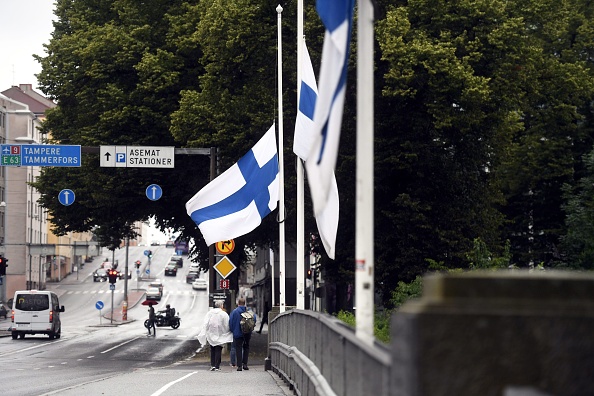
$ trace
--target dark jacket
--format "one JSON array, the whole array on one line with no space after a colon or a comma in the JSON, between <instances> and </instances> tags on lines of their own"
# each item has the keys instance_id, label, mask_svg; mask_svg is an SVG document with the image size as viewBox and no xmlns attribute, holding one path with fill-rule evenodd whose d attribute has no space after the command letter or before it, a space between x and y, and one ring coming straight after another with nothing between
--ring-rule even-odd
<instances>
[{"instance_id":1,"label":"dark jacket","mask_svg":"<svg viewBox=\"0 0 594 396\"><path fill-rule=\"evenodd\" d=\"M246 306L239 306L233 310L230 316L229 321L229 327L233 334L233 338L239 338L243 337L243 333L240 326L241 314L246 311Z\"/></svg>"}]
</instances>

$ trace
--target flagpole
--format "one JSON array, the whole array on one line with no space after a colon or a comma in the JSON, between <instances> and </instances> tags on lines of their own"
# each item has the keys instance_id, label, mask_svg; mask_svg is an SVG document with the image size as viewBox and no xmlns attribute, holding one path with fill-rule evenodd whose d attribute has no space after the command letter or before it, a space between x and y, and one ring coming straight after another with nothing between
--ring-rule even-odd
<instances>
[{"instance_id":1,"label":"flagpole","mask_svg":"<svg viewBox=\"0 0 594 396\"><path fill-rule=\"evenodd\" d=\"M305 242L304 229L304 170L302 161L297 155L297 195L296 199L297 207L297 216L296 271L297 296L296 305L296 309L305 309L305 294L304 287L305 267L304 263L305 259L305 250L304 246ZM298 0L297 7L297 113L299 108L301 89L302 69L302 57L304 36L303 31L303 0Z\"/></svg>"},{"instance_id":2,"label":"flagpole","mask_svg":"<svg viewBox=\"0 0 594 396\"><path fill-rule=\"evenodd\" d=\"M374 339L374 215L373 209L374 191L374 183L373 174L374 160L373 74L373 47L373 8L370 0L358 0L357 71L357 131L356 214L356 336L368 345L373 345Z\"/></svg>"},{"instance_id":3,"label":"flagpole","mask_svg":"<svg viewBox=\"0 0 594 396\"><path fill-rule=\"evenodd\" d=\"M282 51L281 14L283 9L279 4L276 9L278 15L277 19L278 41L278 96L279 142L278 146L279 164L279 282L280 304L279 309L280 313L285 312L286 305L285 284L285 222L284 185L284 147L283 124L282 87Z\"/></svg>"}]
</instances>

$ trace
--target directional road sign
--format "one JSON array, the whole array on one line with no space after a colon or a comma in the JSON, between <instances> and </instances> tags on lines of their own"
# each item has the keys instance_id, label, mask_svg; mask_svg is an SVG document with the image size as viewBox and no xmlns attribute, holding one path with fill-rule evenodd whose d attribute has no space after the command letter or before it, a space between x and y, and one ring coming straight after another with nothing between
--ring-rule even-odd
<instances>
[{"instance_id":1,"label":"directional road sign","mask_svg":"<svg viewBox=\"0 0 594 396\"><path fill-rule=\"evenodd\" d=\"M167 146L100 146L100 167L125 167L148 168L174 168L174 158L175 148Z\"/></svg>"},{"instance_id":2,"label":"directional road sign","mask_svg":"<svg viewBox=\"0 0 594 396\"><path fill-rule=\"evenodd\" d=\"M152 184L147 187L146 191L146 195L149 200L155 201L161 198L163 193L162 189L159 185L155 184Z\"/></svg>"},{"instance_id":3,"label":"directional road sign","mask_svg":"<svg viewBox=\"0 0 594 396\"><path fill-rule=\"evenodd\" d=\"M99 310L103 309L104 305L105 304L101 301L97 301L95 307Z\"/></svg>"},{"instance_id":4,"label":"directional road sign","mask_svg":"<svg viewBox=\"0 0 594 396\"><path fill-rule=\"evenodd\" d=\"M0 147L0 166L42 166L65 167L81 167L81 145L50 145L28 144L23 145L19 144L2 144Z\"/></svg>"},{"instance_id":5,"label":"directional road sign","mask_svg":"<svg viewBox=\"0 0 594 396\"><path fill-rule=\"evenodd\" d=\"M70 206L75 200L75 194L72 190L68 189L62 189L58 195L59 202L63 205L66 206Z\"/></svg>"},{"instance_id":6,"label":"directional road sign","mask_svg":"<svg viewBox=\"0 0 594 396\"><path fill-rule=\"evenodd\" d=\"M110 290L113 290L111 291L115 290L115 284L110 284Z\"/></svg>"}]
</instances>

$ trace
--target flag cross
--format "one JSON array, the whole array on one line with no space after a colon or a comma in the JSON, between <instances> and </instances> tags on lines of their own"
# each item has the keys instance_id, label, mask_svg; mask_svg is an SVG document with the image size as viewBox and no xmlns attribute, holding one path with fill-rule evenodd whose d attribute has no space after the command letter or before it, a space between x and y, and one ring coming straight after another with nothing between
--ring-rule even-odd
<instances>
[{"instance_id":1,"label":"flag cross","mask_svg":"<svg viewBox=\"0 0 594 396\"><path fill-rule=\"evenodd\" d=\"M234 213L246 208L254 200L261 218L263 218L271 212L269 205L270 199L269 186L275 179L278 173L278 158L276 155L260 168L252 150L251 150L239 160L237 164L245 180L245 185L233 194L227 197L223 200L207 207L198 210L191 215L192 219L198 224L204 221L221 217Z\"/></svg>"}]
</instances>

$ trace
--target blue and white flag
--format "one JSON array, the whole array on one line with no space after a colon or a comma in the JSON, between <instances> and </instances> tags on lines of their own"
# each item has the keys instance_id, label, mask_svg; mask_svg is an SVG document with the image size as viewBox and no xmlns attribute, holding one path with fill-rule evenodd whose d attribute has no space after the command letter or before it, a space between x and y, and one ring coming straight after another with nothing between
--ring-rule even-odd
<instances>
[{"instance_id":1,"label":"blue and white flag","mask_svg":"<svg viewBox=\"0 0 594 396\"><path fill-rule=\"evenodd\" d=\"M314 112L315 141L305 165L311 192L314 209L316 216L324 209L331 188L333 173L337 159L346 87L347 70L353 14L354 0L317 0L316 6L319 15L326 29L321 63L319 93Z\"/></svg>"},{"instance_id":2,"label":"blue and white flag","mask_svg":"<svg viewBox=\"0 0 594 396\"><path fill-rule=\"evenodd\" d=\"M186 204L187 213L197 225L202 233L208 246L214 243L235 238L246 234L252 231L261 224L262 219L276 208L279 198L279 169L275 130L274 123L266 134L257 142L255 146L234 165L209 183L189 200Z\"/></svg>"},{"instance_id":3,"label":"blue and white flag","mask_svg":"<svg viewBox=\"0 0 594 396\"><path fill-rule=\"evenodd\" d=\"M302 78L301 85L299 103L299 107L296 120L293 150L302 160L306 161L315 140L314 129L314 110L318 91L312 64L306 46L304 42L303 49L301 71ZM334 173L332 171L332 176L330 190L325 207L319 214L315 216L318 229L323 245L328 255L331 259L335 259L335 248L339 216L339 199L337 185Z\"/></svg>"},{"instance_id":4,"label":"blue and white flag","mask_svg":"<svg viewBox=\"0 0 594 396\"><path fill-rule=\"evenodd\" d=\"M300 86L299 106L295 126L295 130L293 148L294 153L304 161L307 160L315 140L314 111L318 93L317 85L313 68L309 54L304 42L303 47L301 70L302 80Z\"/></svg>"}]
</instances>

